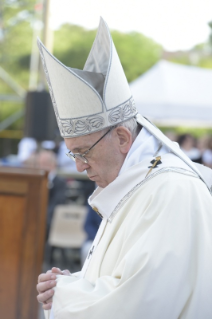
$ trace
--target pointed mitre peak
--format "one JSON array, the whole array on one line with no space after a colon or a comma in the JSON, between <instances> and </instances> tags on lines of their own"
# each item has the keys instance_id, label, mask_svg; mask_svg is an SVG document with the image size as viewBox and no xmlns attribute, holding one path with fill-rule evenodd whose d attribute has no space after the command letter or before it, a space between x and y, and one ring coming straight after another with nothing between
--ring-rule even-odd
<instances>
[{"instance_id":1,"label":"pointed mitre peak","mask_svg":"<svg viewBox=\"0 0 212 319\"><path fill-rule=\"evenodd\" d=\"M133 98L132 98L128 83L114 45L108 28L104 20L100 18L99 28L94 42L84 67L83 70L68 67L63 64L48 51L38 38L38 45L44 70L60 132L63 137L69 138L89 134L117 124L133 117L137 114Z\"/></svg>"}]
</instances>

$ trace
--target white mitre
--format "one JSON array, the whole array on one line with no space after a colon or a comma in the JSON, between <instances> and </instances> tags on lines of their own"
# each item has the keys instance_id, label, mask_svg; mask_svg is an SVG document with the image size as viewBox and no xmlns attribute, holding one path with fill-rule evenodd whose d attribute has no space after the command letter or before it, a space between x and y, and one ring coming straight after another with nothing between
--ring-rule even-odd
<instances>
[{"instance_id":1,"label":"white mitre","mask_svg":"<svg viewBox=\"0 0 212 319\"><path fill-rule=\"evenodd\" d=\"M63 137L68 138L89 134L117 124L133 117L138 114L130 91L129 86L108 28L104 20L100 18L99 28L91 50L86 62L83 70L76 69L67 67L54 57L45 47L39 39L38 45L50 93L60 132Z\"/></svg>"}]
</instances>

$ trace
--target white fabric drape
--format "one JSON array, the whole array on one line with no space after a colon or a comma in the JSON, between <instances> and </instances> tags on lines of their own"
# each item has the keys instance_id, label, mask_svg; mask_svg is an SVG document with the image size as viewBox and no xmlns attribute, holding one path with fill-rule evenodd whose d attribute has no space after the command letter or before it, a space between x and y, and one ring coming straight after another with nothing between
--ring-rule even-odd
<instances>
[{"instance_id":1,"label":"white fabric drape","mask_svg":"<svg viewBox=\"0 0 212 319\"><path fill-rule=\"evenodd\" d=\"M204 184L199 179L175 173L165 173L157 176L139 188L120 210L111 223L107 224L104 234L92 259L85 278L59 276L55 293L53 305L54 319L82 319L86 318L99 319L117 318L122 319L157 319L161 317L165 319L211 319L212 309L211 297L212 293L212 247L211 232L212 226L211 197Z\"/></svg>"}]
</instances>

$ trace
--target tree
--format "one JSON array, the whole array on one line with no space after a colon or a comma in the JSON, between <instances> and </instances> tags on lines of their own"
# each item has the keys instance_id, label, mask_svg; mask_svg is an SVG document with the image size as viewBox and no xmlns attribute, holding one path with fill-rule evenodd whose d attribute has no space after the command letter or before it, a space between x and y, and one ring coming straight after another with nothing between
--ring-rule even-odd
<instances>
[{"instance_id":1,"label":"tree","mask_svg":"<svg viewBox=\"0 0 212 319\"><path fill-rule=\"evenodd\" d=\"M1 28L2 39L0 43L0 65L3 66L6 71L21 85L27 89L28 81L29 59L25 66L23 62L25 56L30 56L31 49L32 33L32 29L31 24L33 20L34 16L34 0L25 0L20 1L16 0L6 0L2 8L2 30Z\"/></svg>"},{"instance_id":2,"label":"tree","mask_svg":"<svg viewBox=\"0 0 212 319\"><path fill-rule=\"evenodd\" d=\"M147 70L160 59L162 52L162 47L152 40L137 32L123 33L116 31L112 31L112 36L120 58L123 67L129 82L133 80ZM82 69L84 65L90 50L96 34L96 30L90 30L90 31L78 26L68 24L64 24L60 29L55 32L54 39L54 53L56 57L66 65L72 67Z\"/></svg>"}]
</instances>

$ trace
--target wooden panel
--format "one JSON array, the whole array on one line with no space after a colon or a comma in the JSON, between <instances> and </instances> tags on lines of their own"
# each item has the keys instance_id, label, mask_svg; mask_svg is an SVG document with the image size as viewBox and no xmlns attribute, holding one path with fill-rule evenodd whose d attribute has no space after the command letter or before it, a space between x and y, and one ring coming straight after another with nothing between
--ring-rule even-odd
<instances>
[{"instance_id":1,"label":"wooden panel","mask_svg":"<svg viewBox=\"0 0 212 319\"><path fill-rule=\"evenodd\" d=\"M7 193L12 194L23 195L27 193L28 187L27 182L25 181L15 181L7 178L1 178L0 183L0 193Z\"/></svg>"},{"instance_id":2,"label":"wooden panel","mask_svg":"<svg viewBox=\"0 0 212 319\"><path fill-rule=\"evenodd\" d=\"M0 267L0 318L11 319L37 319L38 305L36 298L36 289L37 277L41 272L45 239L47 199L48 190L47 187L47 174L41 170L27 170L15 168L7 169L0 168L0 232L1 236L0 245L0 254L1 258Z\"/></svg>"},{"instance_id":3,"label":"wooden panel","mask_svg":"<svg viewBox=\"0 0 212 319\"><path fill-rule=\"evenodd\" d=\"M20 179L20 175L27 177L28 176L35 177L39 177L39 175L42 179L46 174L45 171L41 169L21 168L13 167L8 167L0 166L0 176L3 177L3 176L10 177L16 177L19 179Z\"/></svg>"},{"instance_id":4,"label":"wooden panel","mask_svg":"<svg viewBox=\"0 0 212 319\"><path fill-rule=\"evenodd\" d=\"M0 202L1 212L4 206L4 214L3 219L1 215L0 232L1 236L0 245L1 264L0 279L1 286L0 295L0 311L2 318L16 318L16 306L18 301L19 287L20 265L20 258L23 242L22 234L23 232L24 216L25 212L26 198L14 196L0 195Z\"/></svg>"},{"instance_id":5,"label":"wooden panel","mask_svg":"<svg viewBox=\"0 0 212 319\"><path fill-rule=\"evenodd\" d=\"M22 267L21 280L19 289L22 299L20 299L18 312L21 319L28 319L30 313L30 319L37 310L36 291L35 286L36 288L37 278L41 271L40 266L42 262L43 256L43 249L41 252L39 247L43 246L45 239L46 217L46 209L45 210L45 214L41 214L42 211L41 206L44 202L46 208L46 204L45 202L44 195L46 192L46 182L45 184L45 188L44 190L41 183L38 179L37 181L33 180L35 181L30 183L30 187L28 192L28 196L27 205L26 209L28 213L26 219L26 227L24 231L24 244L22 258ZM31 283L29 286L29 282Z\"/></svg>"}]
</instances>

